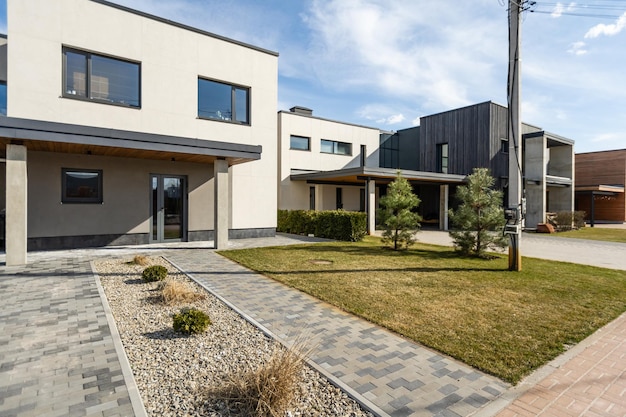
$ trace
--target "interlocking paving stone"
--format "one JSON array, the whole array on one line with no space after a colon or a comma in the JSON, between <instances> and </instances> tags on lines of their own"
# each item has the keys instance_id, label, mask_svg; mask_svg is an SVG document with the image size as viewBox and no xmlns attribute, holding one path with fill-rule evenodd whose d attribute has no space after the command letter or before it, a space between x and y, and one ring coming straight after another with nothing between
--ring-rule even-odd
<instances>
[{"instance_id":1,"label":"interlocking paving stone","mask_svg":"<svg viewBox=\"0 0 626 417\"><path fill-rule=\"evenodd\" d=\"M112 415L135 416L124 379L118 379L123 374L94 277L88 260L75 258L58 258L53 260L33 263L23 267L5 267L0 270L0 295L3 301L0 307L0 415L20 417L39 416L95 416Z\"/></svg>"},{"instance_id":2,"label":"interlocking paving stone","mask_svg":"<svg viewBox=\"0 0 626 417\"><path fill-rule=\"evenodd\" d=\"M304 334L315 348L310 357L311 361L363 403L389 416L436 415L458 415L450 408L461 401L466 400L465 406L475 410L483 404L482 399L493 400L509 386L493 377L479 372L464 364L409 341L375 325L355 317L305 294L252 272L212 251L196 249L179 249L165 252L166 257L207 289L226 300L244 315L259 323L269 332L289 343L299 335ZM461 396L457 387L462 384L466 389Z\"/></svg>"}]
</instances>

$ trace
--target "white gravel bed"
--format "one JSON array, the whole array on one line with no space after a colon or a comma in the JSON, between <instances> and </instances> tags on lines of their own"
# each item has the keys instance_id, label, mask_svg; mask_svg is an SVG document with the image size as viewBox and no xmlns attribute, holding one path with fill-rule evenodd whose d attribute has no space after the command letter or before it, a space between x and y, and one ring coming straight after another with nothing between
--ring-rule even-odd
<instances>
[{"instance_id":1,"label":"white gravel bed","mask_svg":"<svg viewBox=\"0 0 626 417\"><path fill-rule=\"evenodd\" d=\"M167 306L155 300L157 283L143 283L141 273L146 266L131 264L131 257L124 259L97 260L94 264L107 297L147 413L151 416L235 416L222 402L208 397L207 388L218 387L231 376L246 370L255 369L266 360L276 343L159 256L150 258L150 264L165 265L169 271L169 278L186 282L198 292L206 293L206 298L190 304ZM305 365L302 373L295 402L286 416L337 416L364 417L373 415L365 411L342 391L331 384L316 371ZM201 335L185 336L175 332L172 327L172 315L179 312L182 307L194 307L208 314L212 322L207 331Z\"/></svg>"}]
</instances>

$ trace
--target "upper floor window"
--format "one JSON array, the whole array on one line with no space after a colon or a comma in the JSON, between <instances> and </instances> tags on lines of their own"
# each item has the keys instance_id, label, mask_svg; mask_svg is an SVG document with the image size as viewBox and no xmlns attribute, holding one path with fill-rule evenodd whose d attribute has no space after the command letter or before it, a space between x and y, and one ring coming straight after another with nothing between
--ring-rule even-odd
<instances>
[{"instance_id":1,"label":"upper floor window","mask_svg":"<svg viewBox=\"0 0 626 417\"><path fill-rule=\"evenodd\" d=\"M500 147L500 151L503 153L508 153L509 149L509 144L508 139L504 138L501 138Z\"/></svg>"},{"instance_id":2,"label":"upper floor window","mask_svg":"<svg viewBox=\"0 0 626 417\"><path fill-rule=\"evenodd\" d=\"M321 153L329 153L343 155L352 155L352 144L348 143L322 139L321 142Z\"/></svg>"},{"instance_id":3,"label":"upper floor window","mask_svg":"<svg viewBox=\"0 0 626 417\"><path fill-rule=\"evenodd\" d=\"M448 173L448 153L449 151L447 143L437 144L437 171L441 173Z\"/></svg>"},{"instance_id":4,"label":"upper floor window","mask_svg":"<svg viewBox=\"0 0 626 417\"><path fill-rule=\"evenodd\" d=\"M63 96L67 97L84 99L98 102L140 108L140 63L133 62L68 48L63 48Z\"/></svg>"},{"instance_id":5,"label":"upper floor window","mask_svg":"<svg viewBox=\"0 0 626 417\"><path fill-rule=\"evenodd\" d=\"M237 86L211 80L198 78L198 117L233 122L243 124L250 124L249 97L249 88L245 87Z\"/></svg>"},{"instance_id":6,"label":"upper floor window","mask_svg":"<svg viewBox=\"0 0 626 417\"><path fill-rule=\"evenodd\" d=\"M6 82L1 81L3 82L0 82L0 115L5 116L7 115L7 86Z\"/></svg>"},{"instance_id":7,"label":"upper floor window","mask_svg":"<svg viewBox=\"0 0 626 417\"><path fill-rule=\"evenodd\" d=\"M290 149L295 150L303 150L307 151L310 150L310 138L301 136L291 135L290 138Z\"/></svg>"}]
</instances>

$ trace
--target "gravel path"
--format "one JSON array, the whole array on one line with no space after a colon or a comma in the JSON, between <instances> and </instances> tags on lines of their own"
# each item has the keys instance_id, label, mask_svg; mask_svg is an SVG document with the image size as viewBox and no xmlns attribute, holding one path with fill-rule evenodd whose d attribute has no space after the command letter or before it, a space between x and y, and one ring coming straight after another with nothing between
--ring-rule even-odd
<instances>
[{"instance_id":1,"label":"gravel path","mask_svg":"<svg viewBox=\"0 0 626 417\"><path fill-rule=\"evenodd\" d=\"M185 282L197 292L206 294L205 299L177 306L167 306L157 301L157 283L143 283L140 272L146 267L130 263L131 258L102 260L94 262L113 314L147 412L152 416L233 416L237 414L222 401L210 398L207 392L209 388L218 388L233 375L256 368L268 358L276 343L168 263L162 258L152 257L149 264L165 265L169 271L169 279ZM295 402L286 416L337 416L364 417L373 415L362 410L357 403L315 371L305 366L302 372ZM195 307L207 313L213 323L205 333L188 337L174 332L172 328L172 315L179 312L182 307Z\"/></svg>"}]
</instances>

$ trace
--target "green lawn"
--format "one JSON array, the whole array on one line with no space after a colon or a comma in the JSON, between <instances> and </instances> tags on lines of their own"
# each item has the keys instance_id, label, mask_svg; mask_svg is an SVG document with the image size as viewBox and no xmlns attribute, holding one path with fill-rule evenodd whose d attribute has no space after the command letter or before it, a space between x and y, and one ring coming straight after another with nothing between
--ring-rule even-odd
<instances>
[{"instance_id":1,"label":"green lawn","mask_svg":"<svg viewBox=\"0 0 626 417\"><path fill-rule=\"evenodd\" d=\"M451 248L416 244L410 251L396 252L381 248L379 238L367 237L362 243L339 242L225 251L219 253L254 270L390 329L411 339L459 359L472 366L514 383L610 321L626 310L626 276L625 272L571 264L524 258L522 272L508 272L506 256L492 260L459 258Z\"/></svg>"},{"instance_id":2,"label":"green lawn","mask_svg":"<svg viewBox=\"0 0 626 417\"><path fill-rule=\"evenodd\" d=\"M561 237L585 239L607 241L626 243L626 229L610 228L585 227L578 230L574 230L565 232L560 232L552 235L552 236Z\"/></svg>"}]
</instances>

